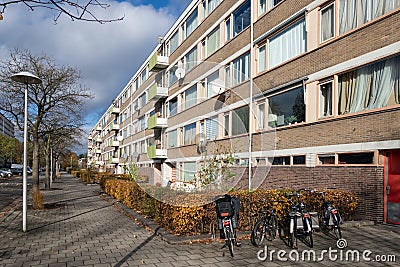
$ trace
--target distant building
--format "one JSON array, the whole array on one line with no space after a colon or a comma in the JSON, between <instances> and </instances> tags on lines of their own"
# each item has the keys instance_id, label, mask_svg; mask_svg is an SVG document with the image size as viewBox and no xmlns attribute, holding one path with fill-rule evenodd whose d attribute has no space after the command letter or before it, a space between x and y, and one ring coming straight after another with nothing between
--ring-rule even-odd
<instances>
[{"instance_id":1,"label":"distant building","mask_svg":"<svg viewBox=\"0 0 400 267\"><path fill-rule=\"evenodd\" d=\"M0 134L3 134L10 137L14 137L14 129L15 125L2 114L0 114Z\"/></svg>"}]
</instances>

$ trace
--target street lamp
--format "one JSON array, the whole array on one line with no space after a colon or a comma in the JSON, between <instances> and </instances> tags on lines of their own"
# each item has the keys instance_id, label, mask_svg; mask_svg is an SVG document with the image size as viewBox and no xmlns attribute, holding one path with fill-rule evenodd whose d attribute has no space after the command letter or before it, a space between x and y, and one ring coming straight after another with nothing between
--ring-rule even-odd
<instances>
[{"instance_id":1,"label":"street lamp","mask_svg":"<svg viewBox=\"0 0 400 267\"><path fill-rule=\"evenodd\" d=\"M28 136L27 131L28 109L28 84L39 84L43 81L38 77L28 72L24 71L15 74L11 76L11 79L16 82L26 84L25 92L24 109L24 145L23 168L23 231L26 232L26 228L27 206L27 144Z\"/></svg>"}]
</instances>

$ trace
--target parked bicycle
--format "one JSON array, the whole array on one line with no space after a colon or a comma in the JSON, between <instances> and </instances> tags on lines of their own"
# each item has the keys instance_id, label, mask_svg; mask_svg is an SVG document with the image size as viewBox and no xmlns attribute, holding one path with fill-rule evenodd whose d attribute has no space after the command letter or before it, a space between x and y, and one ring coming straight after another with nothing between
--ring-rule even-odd
<instances>
[{"instance_id":1,"label":"parked bicycle","mask_svg":"<svg viewBox=\"0 0 400 267\"><path fill-rule=\"evenodd\" d=\"M255 246L260 246L263 242L264 238L271 240L275 239L277 234L278 226L278 221L276 213L274 206L274 203L279 201L272 201L264 209L260 211L260 215L254 226L252 230L251 237L251 243Z\"/></svg>"},{"instance_id":2,"label":"parked bicycle","mask_svg":"<svg viewBox=\"0 0 400 267\"><path fill-rule=\"evenodd\" d=\"M224 195L224 196L217 198L215 202L216 204L217 219L218 223L218 228L220 231L220 237L225 239L225 245L221 248L228 247L229 250L232 257L234 257L234 253L233 250L234 246L238 246L242 245L237 240L236 230L238 222L240 203L238 198L228 195Z\"/></svg>"},{"instance_id":3,"label":"parked bicycle","mask_svg":"<svg viewBox=\"0 0 400 267\"><path fill-rule=\"evenodd\" d=\"M306 209L305 203L300 202L300 198L301 194L295 192L288 195L288 199L295 197L296 201L291 207L289 214L279 226L279 234L280 238L284 240L287 245L292 248L297 247L297 239L301 239L305 244L311 248L313 247L313 233L312 222L310 213Z\"/></svg>"},{"instance_id":4,"label":"parked bicycle","mask_svg":"<svg viewBox=\"0 0 400 267\"><path fill-rule=\"evenodd\" d=\"M321 211L319 216L319 220L321 231L325 233L326 234L333 236L337 240L342 238L342 236L340 224L343 222L340 214L338 210L334 207L332 202L325 199L325 191L313 191L313 193L316 193L321 195L322 199Z\"/></svg>"}]
</instances>

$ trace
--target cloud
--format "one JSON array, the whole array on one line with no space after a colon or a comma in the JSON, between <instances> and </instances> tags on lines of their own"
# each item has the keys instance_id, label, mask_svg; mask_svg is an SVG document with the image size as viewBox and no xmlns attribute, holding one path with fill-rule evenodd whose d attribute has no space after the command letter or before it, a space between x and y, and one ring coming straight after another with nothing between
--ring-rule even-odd
<instances>
[{"instance_id":1,"label":"cloud","mask_svg":"<svg viewBox=\"0 0 400 267\"><path fill-rule=\"evenodd\" d=\"M16 47L30 50L35 53L45 53L56 60L57 64L72 66L81 71L82 83L91 89L95 96L94 100L90 101L85 106L88 118L94 119L98 114L102 114L111 102L119 93L157 44L157 37L164 35L175 20L174 16L168 12L168 9L156 9L150 5L134 6L127 2L108 2L112 5L106 9L96 9L97 18L115 18L124 16L124 20L116 22L103 24L78 21L71 21L68 17L62 16L55 25L53 19L54 14L45 9L37 9L33 12L28 10L22 5L16 5L8 7L4 16L4 20L0 22L0 58L8 57L10 49Z\"/></svg>"}]
</instances>

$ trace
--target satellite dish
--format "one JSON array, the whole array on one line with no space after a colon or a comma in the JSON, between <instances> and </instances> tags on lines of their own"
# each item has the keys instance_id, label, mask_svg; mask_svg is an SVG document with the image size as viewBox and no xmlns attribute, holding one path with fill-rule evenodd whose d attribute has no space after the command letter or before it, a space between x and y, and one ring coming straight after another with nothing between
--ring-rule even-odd
<instances>
[{"instance_id":1,"label":"satellite dish","mask_svg":"<svg viewBox=\"0 0 400 267\"><path fill-rule=\"evenodd\" d=\"M217 80L216 80L211 83L213 92L218 95L224 92L225 88L224 89L224 84L223 80L222 80L218 78Z\"/></svg>"},{"instance_id":2,"label":"satellite dish","mask_svg":"<svg viewBox=\"0 0 400 267\"><path fill-rule=\"evenodd\" d=\"M205 134L201 133L198 133L195 138L198 148L198 153L201 154L205 152L206 152L207 142L208 142L206 137Z\"/></svg>"},{"instance_id":3,"label":"satellite dish","mask_svg":"<svg viewBox=\"0 0 400 267\"><path fill-rule=\"evenodd\" d=\"M179 79L180 79L184 78L185 74L185 69L181 68L177 68L175 72L175 76Z\"/></svg>"}]
</instances>

